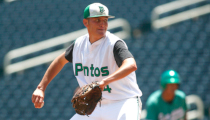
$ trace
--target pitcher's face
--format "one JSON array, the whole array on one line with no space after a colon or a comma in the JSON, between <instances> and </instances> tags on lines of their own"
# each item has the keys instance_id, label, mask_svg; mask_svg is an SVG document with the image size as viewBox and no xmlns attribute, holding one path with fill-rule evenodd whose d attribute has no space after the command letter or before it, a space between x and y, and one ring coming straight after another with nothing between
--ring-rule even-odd
<instances>
[{"instance_id":1,"label":"pitcher's face","mask_svg":"<svg viewBox=\"0 0 210 120\"><path fill-rule=\"evenodd\" d=\"M84 24L87 28L90 35L93 35L100 38L104 37L106 33L108 26L108 17L95 17L91 18L85 19L83 21Z\"/></svg>"}]
</instances>

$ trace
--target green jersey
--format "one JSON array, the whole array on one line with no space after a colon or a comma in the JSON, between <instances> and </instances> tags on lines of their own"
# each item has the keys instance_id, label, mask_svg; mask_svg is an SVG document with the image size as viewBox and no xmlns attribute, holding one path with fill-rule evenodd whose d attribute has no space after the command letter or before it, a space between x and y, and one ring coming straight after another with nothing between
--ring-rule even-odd
<instances>
[{"instance_id":1,"label":"green jersey","mask_svg":"<svg viewBox=\"0 0 210 120\"><path fill-rule=\"evenodd\" d=\"M147 114L146 119L155 120L184 120L186 111L187 111L187 107L185 99L185 93L179 90L176 90L175 92L175 96L172 102L169 103L164 101L162 98L162 90L158 90L153 93L152 93L148 99L146 104L147 108Z\"/></svg>"}]
</instances>

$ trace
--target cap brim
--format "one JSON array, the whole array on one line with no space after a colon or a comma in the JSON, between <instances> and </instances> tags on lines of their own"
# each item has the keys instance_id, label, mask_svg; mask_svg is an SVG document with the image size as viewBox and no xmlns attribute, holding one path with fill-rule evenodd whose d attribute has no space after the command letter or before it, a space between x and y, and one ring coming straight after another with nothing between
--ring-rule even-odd
<instances>
[{"instance_id":1,"label":"cap brim","mask_svg":"<svg viewBox=\"0 0 210 120\"><path fill-rule=\"evenodd\" d=\"M115 16L108 15L110 16L104 15L97 15L93 16L86 17L88 18L99 17L106 17L111 18L115 18Z\"/></svg>"}]
</instances>

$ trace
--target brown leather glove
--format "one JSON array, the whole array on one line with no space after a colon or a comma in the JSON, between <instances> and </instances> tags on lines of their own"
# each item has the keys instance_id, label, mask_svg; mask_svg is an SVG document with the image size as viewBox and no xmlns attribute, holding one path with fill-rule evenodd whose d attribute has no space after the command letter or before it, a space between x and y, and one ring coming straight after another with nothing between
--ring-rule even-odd
<instances>
[{"instance_id":1,"label":"brown leather glove","mask_svg":"<svg viewBox=\"0 0 210 120\"><path fill-rule=\"evenodd\" d=\"M98 83L97 82L93 82L93 83L86 85L78 89L74 95L71 101L76 112L77 113L81 115L90 115L94 110L98 102L101 100L102 96L102 92L100 88Z\"/></svg>"}]
</instances>

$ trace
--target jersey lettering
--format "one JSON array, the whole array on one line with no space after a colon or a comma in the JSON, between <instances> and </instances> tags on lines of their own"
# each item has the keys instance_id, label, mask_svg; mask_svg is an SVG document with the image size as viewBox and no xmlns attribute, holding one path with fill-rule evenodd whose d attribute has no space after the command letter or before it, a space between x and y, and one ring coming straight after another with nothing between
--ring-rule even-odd
<instances>
[{"instance_id":1,"label":"jersey lettering","mask_svg":"<svg viewBox=\"0 0 210 120\"><path fill-rule=\"evenodd\" d=\"M96 77L99 77L100 75L100 71L98 67L96 68L95 69L94 73Z\"/></svg>"},{"instance_id":2,"label":"jersey lettering","mask_svg":"<svg viewBox=\"0 0 210 120\"><path fill-rule=\"evenodd\" d=\"M171 113L170 115L169 113L165 115L162 113L160 113L158 117L159 119L160 120L170 120L168 119L173 120L179 120L183 118L184 118L185 112L183 109L184 108L180 108L173 110Z\"/></svg>"},{"instance_id":3,"label":"jersey lettering","mask_svg":"<svg viewBox=\"0 0 210 120\"><path fill-rule=\"evenodd\" d=\"M109 75L109 71L107 70L108 68L108 66L104 67L102 67L101 70L103 74L101 75L104 76L108 76Z\"/></svg>"},{"instance_id":4,"label":"jersey lettering","mask_svg":"<svg viewBox=\"0 0 210 120\"><path fill-rule=\"evenodd\" d=\"M104 89L103 91L108 91L110 94L112 89L109 87L109 86L108 84Z\"/></svg>"},{"instance_id":5,"label":"jersey lettering","mask_svg":"<svg viewBox=\"0 0 210 120\"><path fill-rule=\"evenodd\" d=\"M90 68L91 72L91 76L94 77L94 76L93 72L94 68L92 63Z\"/></svg>"},{"instance_id":6,"label":"jersey lettering","mask_svg":"<svg viewBox=\"0 0 210 120\"><path fill-rule=\"evenodd\" d=\"M90 76L89 75L89 71L87 66L85 66L83 67L84 71L84 75Z\"/></svg>"},{"instance_id":7,"label":"jersey lettering","mask_svg":"<svg viewBox=\"0 0 210 120\"><path fill-rule=\"evenodd\" d=\"M78 76L78 73L84 71L83 74L84 72L84 76L89 76L89 70L90 72L90 76L93 77L95 76L98 77L101 75L104 76L108 76L109 75L108 66L102 67L101 69L97 67L95 69L93 64L92 63L90 68L86 67L88 66L84 66L80 63L75 63L75 76Z\"/></svg>"},{"instance_id":8,"label":"jersey lettering","mask_svg":"<svg viewBox=\"0 0 210 120\"><path fill-rule=\"evenodd\" d=\"M76 67L75 71L75 75L78 76L78 72L83 71L83 68L81 63L77 63L76 65L75 63L75 69Z\"/></svg>"}]
</instances>

